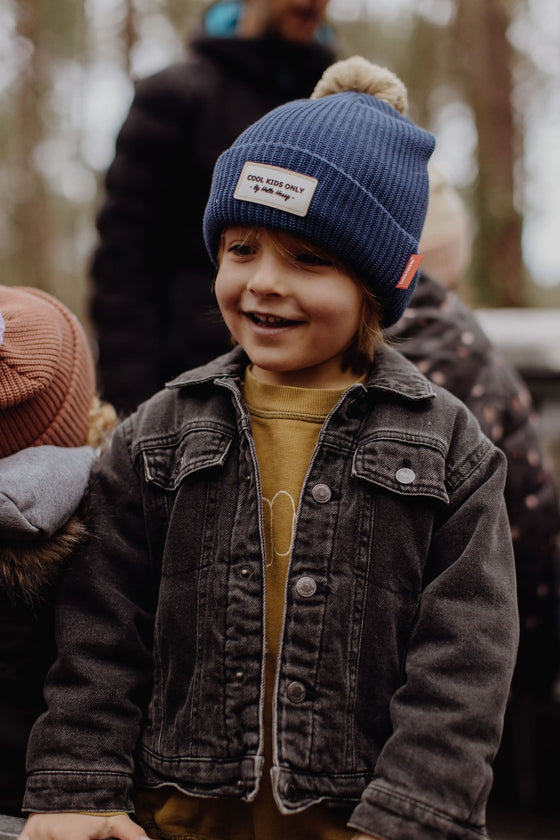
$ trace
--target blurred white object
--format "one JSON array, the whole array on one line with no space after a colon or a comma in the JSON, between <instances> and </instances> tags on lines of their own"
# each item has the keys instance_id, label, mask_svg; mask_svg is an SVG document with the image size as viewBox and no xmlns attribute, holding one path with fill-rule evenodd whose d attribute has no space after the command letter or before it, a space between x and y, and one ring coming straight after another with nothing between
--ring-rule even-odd
<instances>
[{"instance_id":1,"label":"blurred white object","mask_svg":"<svg viewBox=\"0 0 560 840\"><path fill-rule=\"evenodd\" d=\"M475 314L484 331L503 356L515 367L523 371L533 370L560 375L560 309L510 308L476 309Z\"/></svg>"}]
</instances>

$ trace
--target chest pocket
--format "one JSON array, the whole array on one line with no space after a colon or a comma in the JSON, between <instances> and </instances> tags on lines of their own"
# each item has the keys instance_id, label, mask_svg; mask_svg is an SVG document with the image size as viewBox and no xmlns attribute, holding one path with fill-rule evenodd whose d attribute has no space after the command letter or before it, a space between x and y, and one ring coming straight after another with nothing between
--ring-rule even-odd
<instances>
[{"instance_id":1,"label":"chest pocket","mask_svg":"<svg viewBox=\"0 0 560 840\"><path fill-rule=\"evenodd\" d=\"M418 496L435 498L445 502L449 501L445 480L445 454L443 444L432 438L420 435L411 436L392 432L378 432L360 444L354 455L352 470L352 475L396 493L405 496Z\"/></svg>"},{"instance_id":2,"label":"chest pocket","mask_svg":"<svg viewBox=\"0 0 560 840\"><path fill-rule=\"evenodd\" d=\"M178 441L165 445L160 441L152 447L148 445L141 452L146 480L155 484L165 490L174 491L186 477L196 472L223 466L232 443L232 437L223 431L203 429L189 431Z\"/></svg>"}]
</instances>

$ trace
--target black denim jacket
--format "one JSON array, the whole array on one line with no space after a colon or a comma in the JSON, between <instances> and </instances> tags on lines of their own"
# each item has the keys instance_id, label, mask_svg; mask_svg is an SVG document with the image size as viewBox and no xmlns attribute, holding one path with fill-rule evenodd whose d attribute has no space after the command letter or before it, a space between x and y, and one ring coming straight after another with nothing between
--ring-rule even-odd
<instances>
[{"instance_id":1,"label":"black denim jacket","mask_svg":"<svg viewBox=\"0 0 560 840\"><path fill-rule=\"evenodd\" d=\"M280 810L290 814L317 802L348 807L351 826L383 836L419 840L484 837L485 807L517 645L518 629L512 550L503 499L504 459L459 401L432 385L393 349L379 350L367 386L352 385L325 421L303 486L287 582L285 615L274 702L274 790ZM95 533L74 561L63 586L58 621L59 656L46 687L49 710L32 731L26 810L132 810L132 788L169 784L196 796L254 798L263 766L264 563L261 495L250 420L240 387L246 359L238 349L204 367L181 376L124 422L95 474L89 498Z\"/></svg>"}]
</instances>

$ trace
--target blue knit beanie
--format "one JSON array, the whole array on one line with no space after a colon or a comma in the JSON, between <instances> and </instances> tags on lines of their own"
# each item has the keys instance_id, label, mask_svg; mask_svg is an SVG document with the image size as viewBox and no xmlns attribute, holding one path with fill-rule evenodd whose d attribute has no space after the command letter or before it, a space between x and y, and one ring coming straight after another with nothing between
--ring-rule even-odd
<instances>
[{"instance_id":1,"label":"blue knit beanie","mask_svg":"<svg viewBox=\"0 0 560 840\"><path fill-rule=\"evenodd\" d=\"M277 108L246 129L217 162L204 218L204 239L211 259L216 265L222 231L228 226L260 226L285 231L325 247L366 283L382 306L385 327L399 320L412 294L421 257L416 256L428 203L428 179L427 164L435 144L433 136L415 125L400 112L406 109L406 88L395 75L356 56L329 67L312 98L291 102Z\"/></svg>"}]
</instances>

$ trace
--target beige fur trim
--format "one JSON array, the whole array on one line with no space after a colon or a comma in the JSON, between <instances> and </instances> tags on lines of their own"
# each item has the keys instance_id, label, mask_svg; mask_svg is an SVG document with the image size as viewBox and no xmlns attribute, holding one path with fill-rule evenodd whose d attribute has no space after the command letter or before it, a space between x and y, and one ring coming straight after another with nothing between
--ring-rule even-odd
<instances>
[{"instance_id":1,"label":"beige fur trim","mask_svg":"<svg viewBox=\"0 0 560 840\"><path fill-rule=\"evenodd\" d=\"M86 535L85 524L77 517L73 517L48 540L9 542L4 540L0 540L0 586L13 600L22 600L31 605L41 601L45 588L55 581L71 553L84 539Z\"/></svg>"},{"instance_id":2,"label":"beige fur trim","mask_svg":"<svg viewBox=\"0 0 560 840\"><path fill-rule=\"evenodd\" d=\"M93 401L89 414L89 426L85 443L95 449L106 444L113 430L117 423L117 416L115 410L111 404L102 401L96 396Z\"/></svg>"}]
</instances>

